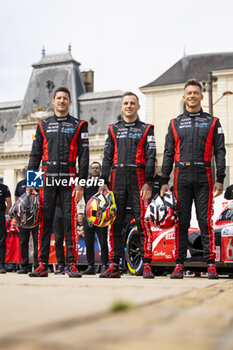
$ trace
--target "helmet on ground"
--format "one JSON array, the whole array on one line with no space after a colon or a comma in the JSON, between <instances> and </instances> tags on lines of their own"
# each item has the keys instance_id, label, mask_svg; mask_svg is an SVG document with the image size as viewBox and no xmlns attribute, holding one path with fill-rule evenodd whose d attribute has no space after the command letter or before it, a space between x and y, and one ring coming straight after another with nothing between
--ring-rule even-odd
<instances>
[{"instance_id":1,"label":"helmet on ground","mask_svg":"<svg viewBox=\"0 0 233 350\"><path fill-rule=\"evenodd\" d=\"M166 192L163 197L158 196L154 199L151 202L148 207L146 212L145 219L147 221L149 221L154 225L159 228L171 228L178 220L178 216L177 203L175 195L173 193L169 194L170 193Z\"/></svg>"},{"instance_id":2,"label":"helmet on ground","mask_svg":"<svg viewBox=\"0 0 233 350\"><path fill-rule=\"evenodd\" d=\"M115 220L116 216L116 207L114 195L112 191L103 190L103 194L97 193L93 196L90 199L87 203L86 208L86 216L88 220L96 226L102 227L107 226L110 224Z\"/></svg>"},{"instance_id":3,"label":"helmet on ground","mask_svg":"<svg viewBox=\"0 0 233 350\"><path fill-rule=\"evenodd\" d=\"M23 228L32 228L38 225L39 221L40 211L39 194L30 193L28 197L25 192L23 195L21 195L11 208L9 212L10 216L15 218L18 225L19 226Z\"/></svg>"}]
</instances>

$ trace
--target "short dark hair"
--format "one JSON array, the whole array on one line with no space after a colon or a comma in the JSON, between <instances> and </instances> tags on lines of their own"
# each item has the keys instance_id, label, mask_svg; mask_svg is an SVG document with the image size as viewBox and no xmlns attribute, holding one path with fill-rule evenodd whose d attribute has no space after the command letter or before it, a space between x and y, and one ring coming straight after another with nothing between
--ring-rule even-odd
<instances>
[{"instance_id":1,"label":"short dark hair","mask_svg":"<svg viewBox=\"0 0 233 350\"><path fill-rule=\"evenodd\" d=\"M93 161L90 165L91 168L93 164L98 164L100 167L101 170L101 164L97 161Z\"/></svg>"},{"instance_id":2,"label":"short dark hair","mask_svg":"<svg viewBox=\"0 0 233 350\"><path fill-rule=\"evenodd\" d=\"M200 89L202 93L202 86L198 80L193 78L191 79L190 79L187 81L186 82L184 86L184 90L189 86L191 85L196 86L198 86Z\"/></svg>"},{"instance_id":3,"label":"short dark hair","mask_svg":"<svg viewBox=\"0 0 233 350\"><path fill-rule=\"evenodd\" d=\"M124 97L127 96L135 96L136 98L138 103L139 103L139 99L137 95L134 93L130 91L125 92L122 96L122 101Z\"/></svg>"},{"instance_id":4,"label":"short dark hair","mask_svg":"<svg viewBox=\"0 0 233 350\"><path fill-rule=\"evenodd\" d=\"M71 99L71 97L69 89L66 87L60 87L56 89L54 93L54 97L52 98L56 98L55 97L58 92L64 92L68 94L69 95L69 99Z\"/></svg>"}]
</instances>

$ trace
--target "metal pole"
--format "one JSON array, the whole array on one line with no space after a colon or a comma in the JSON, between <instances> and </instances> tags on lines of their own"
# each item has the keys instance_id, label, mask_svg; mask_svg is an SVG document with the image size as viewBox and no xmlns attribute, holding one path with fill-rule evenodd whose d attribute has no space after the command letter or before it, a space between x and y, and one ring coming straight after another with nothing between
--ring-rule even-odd
<instances>
[{"instance_id":1,"label":"metal pole","mask_svg":"<svg viewBox=\"0 0 233 350\"><path fill-rule=\"evenodd\" d=\"M213 82L212 72L209 72L208 75L208 84L209 100L209 113L212 117L213 115L213 93L212 80Z\"/></svg>"},{"instance_id":2,"label":"metal pole","mask_svg":"<svg viewBox=\"0 0 233 350\"><path fill-rule=\"evenodd\" d=\"M212 84L213 80L212 72L209 72L208 75L208 84L209 102L209 113L212 117L213 115L213 88ZM214 156L212 156L211 164L213 177L213 181L215 184L215 167Z\"/></svg>"}]
</instances>

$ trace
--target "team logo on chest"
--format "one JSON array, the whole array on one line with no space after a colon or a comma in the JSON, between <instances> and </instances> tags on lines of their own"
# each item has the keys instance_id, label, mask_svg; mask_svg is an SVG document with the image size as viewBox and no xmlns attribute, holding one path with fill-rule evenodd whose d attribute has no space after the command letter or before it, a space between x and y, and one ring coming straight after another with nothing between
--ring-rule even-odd
<instances>
[{"instance_id":1,"label":"team logo on chest","mask_svg":"<svg viewBox=\"0 0 233 350\"><path fill-rule=\"evenodd\" d=\"M61 128L61 132L66 133L74 133L74 128L72 127L68 127L64 126Z\"/></svg>"},{"instance_id":2,"label":"team logo on chest","mask_svg":"<svg viewBox=\"0 0 233 350\"><path fill-rule=\"evenodd\" d=\"M117 133L116 138L127 138L128 129L124 128L120 129L118 129Z\"/></svg>"},{"instance_id":3,"label":"team logo on chest","mask_svg":"<svg viewBox=\"0 0 233 350\"><path fill-rule=\"evenodd\" d=\"M51 123L48 125L47 132L47 133L56 132L58 132L59 124L58 122L53 122L55 123Z\"/></svg>"},{"instance_id":4,"label":"team logo on chest","mask_svg":"<svg viewBox=\"0 0 233 350\"><path fill-rule=\"evenodd\" d=\"M140 139L142 135L142 133L140 129L135 127L130 127L129 132L129 138Z\"/></svg>"},{"instance_id":5,"label":"team logo on chest","mask_svg":"<svg viewBox=\"0 0 233 350\"><path fill-rule=\"evenodd\" d=\"M208 127L209 125L209 120L207 118L203 117L196 117L195 120L195 127L204 128Z\"/></svg>"},{"instance_id":6,"label":"team logo on chest","mask_svg":"<svg viewBox=\"0 0 233 350\"><path fill-rule=\"evenodd\" d=\"M187 119L182 119L179 124L179 128L190 128L192 125L191 118L185 118Z\"/></svg>"}]
</instances>

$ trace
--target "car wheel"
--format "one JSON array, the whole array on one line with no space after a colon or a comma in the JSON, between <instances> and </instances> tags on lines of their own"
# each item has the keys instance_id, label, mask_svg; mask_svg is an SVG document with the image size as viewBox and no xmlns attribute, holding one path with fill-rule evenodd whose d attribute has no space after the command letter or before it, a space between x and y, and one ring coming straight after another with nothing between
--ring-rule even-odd
<instances>
[{"instance_id":1,"label":"car wheel","mask_svg":"<svg viewBox=\"0 0 233 350\"><path fill-rule=\"evenodd\" d=\"M137 227L135 226L130 230L126 243L126 259L127 265L129 272L133 275L142 275L143 269L143 260L140 254L140 239L137 231Z\"/></svg>"}]
</instances>

